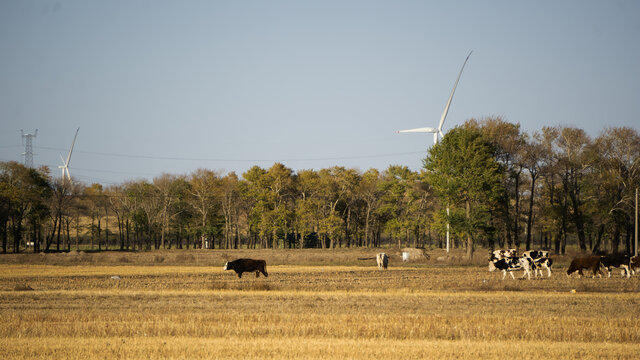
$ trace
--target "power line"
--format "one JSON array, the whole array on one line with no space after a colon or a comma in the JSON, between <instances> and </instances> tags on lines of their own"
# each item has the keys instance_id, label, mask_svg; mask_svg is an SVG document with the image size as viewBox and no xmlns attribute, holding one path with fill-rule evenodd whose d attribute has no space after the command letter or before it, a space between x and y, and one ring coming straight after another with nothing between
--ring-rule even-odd
<instances>
[{"instance_id":1,"label":"power line","mask_svg":"<svg viewBox=\"0 0 640 360\"><path fill-rule=\"evenodd\" d=\"M319 161L340 160L359 159L400 156L421 154L425 154L425 150L412 152L392 153L367 155L349 156L314 158L265 159L234 159L212 158L201 158L179 157L158 156L140 155L132 154L110 153L83 151L78 150L75 152L80 153L104 156L147 159L160 160L185 161L197 161L220 162L277 162L284 161L288 162L305 161ZM46 147L35 147L39 149L59 151L66 151L65 149Z\"/></svg>"}]
</instances>

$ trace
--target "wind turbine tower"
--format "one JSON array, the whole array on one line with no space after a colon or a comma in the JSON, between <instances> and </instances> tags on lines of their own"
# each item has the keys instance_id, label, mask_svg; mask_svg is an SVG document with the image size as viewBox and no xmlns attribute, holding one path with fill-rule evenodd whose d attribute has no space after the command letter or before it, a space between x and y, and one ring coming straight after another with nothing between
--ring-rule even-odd
<instances>
[{"instance_id":1,"label":"wind turbine tower","mask_svg":"<svg viewBox=\"0 0 640 360\"><path fill-rule=\"evenodd\" d=\"M33 134L25 134L23 130L21 128L21 133L23 141L23 143L25 146L25 152L20 155L25 156L25 160L24 162L25 166L29 168L33 168L33 160L32 139L37 136L38 129L37 128Z\"/></svg>"},{"instance_id":2,"label":"wind turbine tower","mask_svg":"<svg viewBox=\"0 0 640 360\"><path fill-rule=\"evenodd\" d=\"M76 131L76 132L69 151L66 160L60 155L63 165L58 166L62 171L62 180L64 181L66 176L67 181L71 181L71 178L68 166L69 164L74 145L79 131L79 127Z\"/></svg>"},{"instance_id":3,"label":"wind turbine tower","mask_svg":"<svg viewBox=\"0 0 640 360\"><path fill-rule=\"evenodd\" d=\"M441 139L444 136L442 130L443 125L447 115L460 78L466 64L472 52L472 50L466 58L458 75L440 120L439 124L437 128L429 127L418 128L398 131L398 133L434 133L434 145L436 145L438 141L438 135ZM450 249L450 237L449 230L450 226L447 222L446 229L447 227L446 236L446 252L448 253ZM448 205L447 207L447 217L450 214Z\"/></svg>"}]
</instances>

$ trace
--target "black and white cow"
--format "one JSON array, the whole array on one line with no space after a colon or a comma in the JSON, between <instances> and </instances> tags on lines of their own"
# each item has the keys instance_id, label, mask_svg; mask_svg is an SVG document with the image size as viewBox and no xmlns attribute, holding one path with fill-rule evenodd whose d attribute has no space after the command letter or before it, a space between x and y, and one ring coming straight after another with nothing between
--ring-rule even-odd
<instances>
[{"instance_id":1,"label":"black and white cow","mask_svg":"<svg viewBox=\"0 0 640 360\"><path fill-rule=\"evenodd\" d=\"M529 250L524 252L522 256L527 257L533 260L534 266L534 275L537 277L539 271L541 277L543 276L542 271L543 268L547 269L548 277L551 277L551 268L553 261L549 256L549 251L535 250Z\"/></svg>"},{"instance_id":2,"label":"black and white cow","mask_svg":"<svg viewBox=\"0 0 640 360\"><path fill-rule=\"evenodd\" d=\"M513 275L513 271L524 270L524 274L520 277L522 278L526 275L530 280L531 276L531 270L535 267L533 260L530 258L522 256L523 257L509 257L500 259L496 259L490 260L489 265L489 271L492 272L496 270L500 270L504 273L502 279L504 280L508 271L514 280L515 276Z\"/></svg>"},{"instance_id":3,"label":"black and white cow","mask_svg":"<svg viewBox=\"0 0 640 360\"><path fill-rule=\"evenodd\" d=\"M386 270L388 267L388 257L386 253L379 253L376 255L376 259L378 267L381 270Z\"/></svg>"},{"instance_id":4,"label":"black and white cow","mask_svg":"<svg viewBox=\"0 0 640 360\"><path fill-rule=\"evenodd\" d=\"M631 259L630 256L623 254L609 254L601 256L600 261L603 267L607 270L609 279L611 275L613 267L622 269L622 276L626 276L628 279L631 275L630 262Z\"/></svg>"},{"instance_id":5,"label":"black and white cow","mask_svg":"<svg viewBox=\"0 0 640 360\"><path fill-rule=\"evenodd\" d=\"M499 260L507 258L514 258L518 256L517 253L517 249L512 249L504 250L500 249L502 250L495 250L490 252L490 256L489 260L491 261L495 260Z\"/></svg>"}]
</instances>

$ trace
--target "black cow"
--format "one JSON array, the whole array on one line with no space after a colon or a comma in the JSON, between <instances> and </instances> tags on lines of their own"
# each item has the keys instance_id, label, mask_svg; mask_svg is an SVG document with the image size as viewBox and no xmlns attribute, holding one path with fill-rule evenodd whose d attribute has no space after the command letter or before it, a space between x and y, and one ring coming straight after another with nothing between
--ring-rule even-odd
<instances>
[{"instance_id":1,"label":"black cow","mask_svg":"<svg viewBox=\"0 0 640 360\"><path fill-rule=\"evenodd\" d=\"M243 272L255 272L258 278L260 272L266 277L268 277L268 274L266 270L266 261L262 260L246 259L238 259L226 263L223 268L223 270L234 270L241 279Z\"/></svg>"},{"instance_id":2,"label":"black cow","mask_svg":"<svg viewBox=\"0 0 640 360\"><path fill-rule=\"evenodd\" d=\"M610 279L612 270L614 267L623 269L623 276L625 276L625 272L628 279L631 271L630 266L630 256L623 254L608 254L601 257L600 261L603 266L608 272L608 276Z\"/></svg>"}]
</instances>

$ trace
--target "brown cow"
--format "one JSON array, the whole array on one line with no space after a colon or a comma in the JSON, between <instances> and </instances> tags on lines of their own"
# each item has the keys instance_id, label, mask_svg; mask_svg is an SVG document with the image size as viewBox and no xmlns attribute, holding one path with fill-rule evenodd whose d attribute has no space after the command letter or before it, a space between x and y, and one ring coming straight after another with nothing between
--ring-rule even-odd
<instances>
[{"instance_id":1,"label":"brown cow","mask_svg":"<svg viewBox=\"0 0 640 360\"><path fill-rule=\"evenodd\" d=\"M602 275L601 266L600 256L594 255L591 256L574 258L571 263L567 272L567 276L569 276L573 273L577 271L580 276L584 276L582 270L589 269L593 271L593 275L595 278L596 273L601 276Z\"/></svg>"}]
</instances>

